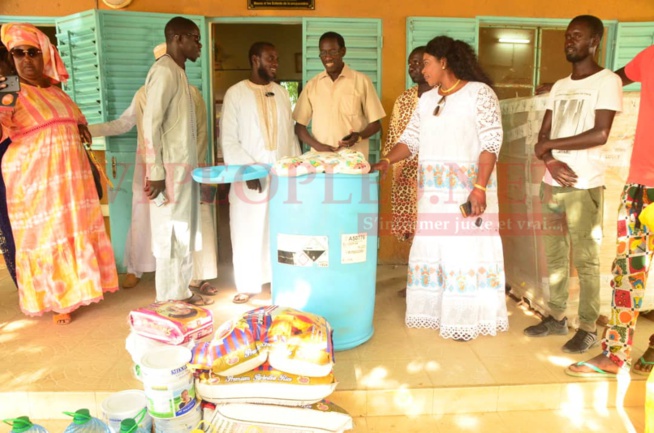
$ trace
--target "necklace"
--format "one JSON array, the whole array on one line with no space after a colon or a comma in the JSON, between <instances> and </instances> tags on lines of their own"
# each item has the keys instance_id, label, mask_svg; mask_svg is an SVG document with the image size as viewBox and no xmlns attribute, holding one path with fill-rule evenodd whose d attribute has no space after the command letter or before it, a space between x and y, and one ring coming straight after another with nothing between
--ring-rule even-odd
<instances>
[{"instance_id":1,"label":"necklace","mask_svg":"<svg viewBox=\"0 0 654 433\"><path fill-rule=\"evenodd\" d=\"M457 87L461 80L459 78L454 85L448 89L440 89L440 92L446 94L451 92Z\"/></svg>"}]
</instances>

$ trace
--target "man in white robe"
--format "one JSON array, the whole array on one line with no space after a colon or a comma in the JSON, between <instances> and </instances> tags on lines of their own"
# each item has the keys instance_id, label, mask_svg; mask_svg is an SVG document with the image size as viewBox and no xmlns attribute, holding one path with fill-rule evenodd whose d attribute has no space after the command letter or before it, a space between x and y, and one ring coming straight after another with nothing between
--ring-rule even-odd
<instances>
[{"instance_id":1,"label":"man in white robe","mask_svg":"<svg viewBox=\"0 0 654 433\"><path fill-rule=\"evenodd\" d=\"M278 55L274 46L266 42L257 42L250 47L249 58L251 69L250 78L242 81L229 88L224 97L220 125L222 150L226 164L272 164L283 157L300 155L299 143L294 133L290 99L287 91L274 81L278 65ZM229 194L230 210L230 228L233 254L234 276L237 293L233 301L237 303L246 303L252 294L260 293L262 285L271 281L271 264L268 227L269 207L268 197L270 182L270 177L259 180L232 183Z\"/></svg>"},{"instance_id":2,"label":"man in white robe","mask_svg":"<svg viewBox=\"0 0 654 433\"><path fill-rule=\"evenodd\" d=\"M127 267L127 273L122 282L122 287L126 289L133 288L139 282L143 272L155 272L156 261L152 254L151 243L149 201L144 192L144 181L145 177L143 155L143 139L142 120L145 103L145 87L143 86L136 93L130 105L121 115L118 119L101 124L89 125L89 130L93 137L100 136L111 136L123 134L129 131L136 125L137 129L137 145L132 186L132 204L131 223L126 239L123 264Z\"/></svg>"},{"instance_id":3,"label":"man in white robe","mask_svg":"<svg viewBox=\"0 0 654 433\"><path fill-rule=\"evenodd\" d=\"M146 79L146 103L143 120L146 172L146 194L151 201L150 214L152 241L152 252L156 259L156 301L182 300L198 305L208 305L214 302L191 293L189 286L193 277L193 253L201 249L199 185L192 180L191 171L198 166L197 153L197 126L196 115L190 87L185 72L186 60L194 61L199 57L201 48L199 28L192 21L182 17L175 17L166 24L165 31L167 51L151 68ZM155 202L162 195L167 201L158 206Z\"/></svg>"}]
</instances>

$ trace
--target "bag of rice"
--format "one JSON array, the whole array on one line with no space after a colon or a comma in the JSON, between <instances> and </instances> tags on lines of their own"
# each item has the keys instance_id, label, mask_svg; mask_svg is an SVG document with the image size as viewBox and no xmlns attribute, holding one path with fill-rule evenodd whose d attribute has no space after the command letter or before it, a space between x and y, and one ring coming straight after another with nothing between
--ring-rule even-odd
<instances>
[{"instance_id":1,"label":"bag of rice","mask_svg":"<svg viewBox=\"0 0 654 433\"><path fill-rule=\"evenodd\" d=\"M317 378L290 374L272 368L268 362L252 370L241 374L230 376L219 376L207 371L200 373L196 380L196 389L202 399L216 404L233 403L252 403L275 404L289 406L300 406L315 403L330 395L337 386L332 372L325 376Z\"/></svg>"},{"instance_id":2,"label":"bag of rice","mask_svg":"<svg viewBox=\"0 0 654 433\"><path fill-rule=\"evenodd\" d=\"M169 344L179 345L203 338L213 332L213 318L210 310L180 301L168 301L150 304L146 307L139 308L129 313L129 321L132 331L139 335Z\"/></svg>"},{"instance_id":3,"label":"bag of rice","mask_svg":"<svg viewBox=\"0 0 654 433\"><path fill-rule=\"evenodd\" d=\"M242 404L232 404L217 406L207 432L249 433L255 431L259 433L340 433L353 428L351 416L345 410L330 402L324 400L306 407L287 407L268 405Z\"/></svg>"}]
</instances>

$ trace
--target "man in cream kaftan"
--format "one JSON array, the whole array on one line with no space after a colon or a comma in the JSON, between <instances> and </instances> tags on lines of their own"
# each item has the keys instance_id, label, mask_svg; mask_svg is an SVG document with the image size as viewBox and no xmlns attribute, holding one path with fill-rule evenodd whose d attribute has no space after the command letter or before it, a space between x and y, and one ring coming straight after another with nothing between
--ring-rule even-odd
<instances>
[{"instance_id":1,"label":"man in cream kaftan","mask_svg":"<svg viewBox=\"0 0 654 433\"><path fill-rule=\"evenodd\" d=\"M167 54L160 58L151 68L146 79L146 103L143 119L146 171L146 192L151 200L163 192L168 202L158 207L153 201L150 206L150 215L152 239L152 252L156 259L156 301L175 300L195 301L188 287L193 276L193 252L202 249L200 228L199 187L191 178L191 171L197 167L197 125L195 109L184 67L187 59L196 60L200 53L199 30L193 22L181 17L175 17L166 26Z\"/></svg>"},{"instance_id":2,"label":"man in cream kaftan","mask_svg":"<svg viewBox=\"0 0 654 433\"><path fill-rule=\"evenodd\" d=\"M145 85L136 93L129 107L116 120L96 125L89 125L89 130L93 136L113 136L123 134L137 126L137 145L132 186L132 208L131 223L125 244L124 263L128 274L132 274L138 282L144 272L155 272L156 264L152 251L150 219L150 202L144 192L145 171L144 167L143 122L143 113L145 105ZM201 228L203 243L202 251L197 251L194 256L194 280L202 280L213 279L217 277L217 261L215 235L215 219L211 203L202 203L201 208ZM198 89L191 85L191 92L195 106L197 121L197 154L198 161L203 161L206 157L208 138L207 134L206 107Z\"/></svg>"},{"instance_id":3,"label":"man in cream kaftan","mask_svg":"<svg viewBox=\"0 0 654 433\"><path fill-rule=\"evenodd\" d=\"M294 134L289 92L273 81L277 66L277 52L270 43L255 43L250 50L252 73L250 79L244 80L229 88L224 97L220 128L222 149L226 164L271 164L286 156L295 156L299 154L299 144ZM249 294L261 293L261 285L271 281L271 266L268 224L270 178L260 179L260 187L254 182L237 182L231 185L229 196L231 236L233 251L234 277L238 294L233 300L238 303L247 301Z\"/></svg>"}]
</instances>

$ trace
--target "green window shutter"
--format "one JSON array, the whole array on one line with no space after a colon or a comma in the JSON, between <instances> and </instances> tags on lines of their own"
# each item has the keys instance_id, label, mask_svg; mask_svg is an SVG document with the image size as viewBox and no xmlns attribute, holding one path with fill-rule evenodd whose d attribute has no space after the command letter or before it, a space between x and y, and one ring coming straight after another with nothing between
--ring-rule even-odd
<instances>
[{"instance_id":1,"label":"green window shutter","mask_svg":"<svg viewBox=\"0 0 654 433\"><path fill-rule=\"evenodd\" d=\"M654 22L626 22L622 23L618 23L615 52L614 68L617 70L623 67L637 55L641 51L654 43ZM631 91L635 91L640 90L640 83L634 83L625 87L624 90Z\"/></svg>"},{"instance_id":2,"label":"green window shutter","mask_svg":"<svg viewBox=\"0 0 654 433\"><path fill-rule=\"evenodd\" d=\"M455 39L461 40L471 45L477 53L478 47L478 23L476 19L458 18L440 18L418 17L407 17L407 49L406 56L416 47L425 45L436 36L445 35ZM406 83L407 89L414 84L406 71Z\"/></svg>"},{"instance_id":3,"label":"green window shutter","mask_svg":"<svg viewBox=\"0 0 654 433\"><path fill-rule=\"evenodd\" d=\"M112 11L100 11L99 22L101 35L100 42L100 69L103 82L103 91L106 109L106 120L113 120L119 117L130 104L135 93L144 84L148 72L154 61L153 48L165 41L164 29L167 22L176 15L167 14ZM196 62L186 62L186 72L190 83L201 90L209 111L211 101L205 67L208 62L208 51L205 47ZM109 148L116 150L132 149L136 140L136 132L134 130L127 134L107 138ZM203 43L208 39L204 17L184 15L198 25Z\"/></svg>"},{"instance_id":4,"label":"green window shutter","mask_svg":"<svg viewBox=\"0 0 654 433\"><path fill-rule=\"evenodd\" d=\"M80 107L90 123L100 123L117 119L129 105L136 91L144 84L148 71L154 61L153 47L165 41L164 26L175 15L118 11L88 11L56 19L58 46L71 78L63 88ZM195 63L187 62L186 68L190 83L200 89L207 104L207 112L211 113L210 81L208 64L209 54L207 49L203 49L200 57ZM106 138L107 148L118 151L133 149L136 138L136 131L119 136ZM207 40L208 34L204 16L186 16L198 25L203 42ZM207 128L211 138L213 128ZM214 122L208 118L209 126Z\"/></svg>"},{"instance_id":5,"label":"green window shutter","mask_svg":"<svg viewBox=\"0 0 654 433\"><path fill-rule=\"evenodd\" d=\"M102 96L99 62L99 52L97 18L95 10L56 19L56 32L58 43L58 49L70 76L68 82L62 86L63 90L73 99L86 117L89 123L99 123L105 120L105 109Z\"/></svg>"},{"instance_id":6,"label":"green window shutter","mask_svg":"<svg viewBox=\"0 0 654 433\"><path fill-rule=\"evenodd\" d=\"M342 35L345 40L347 51L344 61L351 68L368 75L372 81L381 100L381 53L382 43L381 20L377 19L335 19L305 18L303 22L303 81L304 85L310 78L325 70L319 57L319 39L322 34L329 31L333 31ZM379 133L370 138L370 151L369 158L371 162L378 160L380 151L380 140Z\"/></svg>"}]
</instances>

